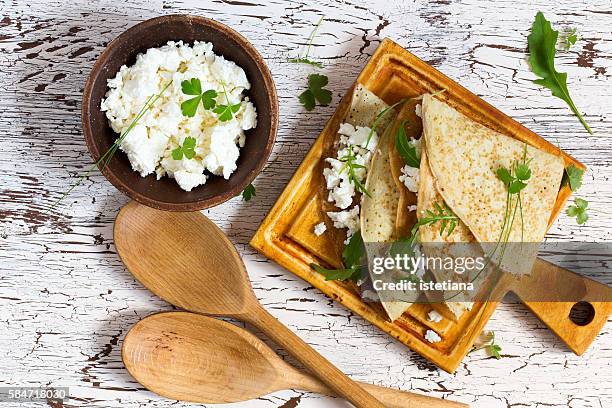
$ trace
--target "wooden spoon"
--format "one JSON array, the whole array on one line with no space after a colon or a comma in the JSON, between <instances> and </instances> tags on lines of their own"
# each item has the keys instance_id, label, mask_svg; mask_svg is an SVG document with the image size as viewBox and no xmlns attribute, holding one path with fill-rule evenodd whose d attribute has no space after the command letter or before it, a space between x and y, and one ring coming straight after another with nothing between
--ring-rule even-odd
<instances>
[{"instance_id":1,"label":"wooden spoon","mask_svg":"<svg viewBox=\"0 0 612 408\"><path fill-rule=\"evenodd\" d=\"M329 388L315 378L298 370L284 361L262 341L246 330L224 321L188 312L166 312L152 315L137 323L127 334L122 347L122 358L127 369L134 378L149 390L168 398L199 403L231 403L255 399L280 390L297 389L328 395L335 395ZM359 383L362 387L375 396L389 408L456 408L469 406L464 404L364 383Z\"/></svg>"},{"instance_id":2,"label":"wooden spoon","mask_svg":"<svg viewBox=\"0 0 612 408\"><path fill-rule=\"evenodd\" d=\"M215 224L199 212L168 212L153 209L131 201L119 211L114 226L114 242L120 257L128 269L144 286L166 301L188 311L205 314L230 316L254 325L290 353L338 395L342 396L359 408L384 408L383 405L277 320L260 305L251 287L246 269L238 253L230 241Z\"/></svg>"}]
</instances>

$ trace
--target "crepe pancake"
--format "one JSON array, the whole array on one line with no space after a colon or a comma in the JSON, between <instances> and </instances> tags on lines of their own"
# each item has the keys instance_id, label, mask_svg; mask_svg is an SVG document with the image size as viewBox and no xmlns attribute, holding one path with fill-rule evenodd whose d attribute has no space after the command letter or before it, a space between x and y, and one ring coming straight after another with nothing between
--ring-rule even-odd
<instances>
[{"instance_id":1,"label":"crepe pancake","mask_svg":"<svg viewBox=\"0 0 612 408\"><path fill-rule=\"evenodd\" d=\"M510 168L513 162L521 160L525 152L531 171L531 177L521 192L522 204L522 222L513 222L507 242L539 243L543 240L560 185L564 169L564 163L562 157L539 150L513 138L494 131L476 122L427 93L423 98L422 116L427 155L431 172L436 182L437 190L445 202L469 229L478 242L489 245L499 241L506 214L508 192L506 186L496 175L496 170L502 167ZM529 253L507 253L500 262L501 269L516 274L530 273L537 251L536 245L527 245L524 249ZM515 245L511 251L524 250Z\"/></svg>"}]
</instances>

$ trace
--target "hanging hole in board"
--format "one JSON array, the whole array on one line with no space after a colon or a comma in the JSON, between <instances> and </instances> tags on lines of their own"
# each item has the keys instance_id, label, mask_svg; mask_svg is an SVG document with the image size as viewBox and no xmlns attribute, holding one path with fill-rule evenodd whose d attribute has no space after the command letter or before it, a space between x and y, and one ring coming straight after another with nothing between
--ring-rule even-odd
<instances>
[{"instance_id":1,"label":"hanging hole in board","mask_svg":"<svg viewBox=\"0 0 612 408\"><path fill-rule=\"evenodd\" d=\"M595 311L592 305L589 302L581 301L574 304L571 309L569 315L570 320L574 323L579 326L585 326L592 322L595 315Z\"/></svg>"}]
</instances>

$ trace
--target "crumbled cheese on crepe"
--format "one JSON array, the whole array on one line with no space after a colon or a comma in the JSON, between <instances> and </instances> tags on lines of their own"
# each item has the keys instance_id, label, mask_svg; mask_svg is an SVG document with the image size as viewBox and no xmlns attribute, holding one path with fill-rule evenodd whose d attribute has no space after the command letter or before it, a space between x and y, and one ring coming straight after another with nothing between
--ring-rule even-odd
<instances>
[{"instance_id":1,"label":"crumbled cheese on crepe","mask_svg":"<svg viewBox=\"0 0 612 408\"><path fill-rule=\"evenodd\" d=\"M420 179L419 174L419 170L420 169L406 165L400 169L402 174L399 177L400 182L404 183L404 184L409 191L417 193Z\"/></svg>"},{"instance_id":2,"label":"crumbled cheese on crepe","mask_svg":"<svg viewBox=\"0 0 612 408\"><path fill-rule=\"evenodd\" d=\"M350 238L355 232L359 230L359 205L355 205L352 209L343 211L335 212L327 212L327 214L333 222L334 227L340 229L347 228L347 238L345 244L349 242Z\"/></svg>"},{"instance_id":3,"label":"crumbled cheese on crepe","mask_svg":"<svg viewBox=\"0 0 612 408\"><path fill-rule=\"evenodd\" d=\"M354 156L354 177L364 185L371 157L378 143L378 135L368 127L354 126L348 123L341 123L338 132L340 136L338 150L335 158L328 158L324 161L330 165L322 170L328 192L328 201L333 202L336 207L344 211L326 213L333 222L335 228L347 228L347 243L350 238L359 228L359 205L355 205L351 208L357 191L354 182L350 180L346 158L350 155Z\"/></svg>"},{"instance_id":4,"label":"crumbled cheese on crepe","mask_svg":"<svg viewBox=\"0 0 612 408\"><path fill-rule=\"evenodd\" d=\"M316 236L320 236L325 232L327 228L324 222L322 222L314 226L314 233Z\"/></svg>"},{"instance_id":5,"label":"crumbled cheese on crepe","mask_svg":"<svg viewBox=\"0 0 612 408\"><path fill-rule=\"evenodd\" d=\"M438 313L435 309L432 309L428 314L428 320L432 322L438 323L439 322L443 319L443 316Z\"/></svg>"},{"instance_id":6,"label":"crumbled cheese on crepe","mask_svg":"<svg viewBox=\"0 0 612 408\"><path fill-rule=\"evenodd\" d=\"M425 334L425 338L428 342L432 343L436 343L441 341L442 340L440 336L434 331L432 330L427 330Z\"/></svg>"}]
</instances>

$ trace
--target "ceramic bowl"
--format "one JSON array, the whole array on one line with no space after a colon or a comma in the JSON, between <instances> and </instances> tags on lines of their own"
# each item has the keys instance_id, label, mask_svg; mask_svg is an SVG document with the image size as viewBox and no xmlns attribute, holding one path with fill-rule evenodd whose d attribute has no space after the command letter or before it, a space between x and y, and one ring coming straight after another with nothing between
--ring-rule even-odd
<instances>
[{"instance_id":1,"label":"ceramic bowl","mask_svg":"<svg viewBox=\"0 0 612 408\"><path fill-rule=\"evenodd\" d=\"M111 146L119 135L112 130L104 113L100 109L100 104L107 91L107 80L115 77L121 66L135 64L136 56L150 48L163 46L170 40L187 42L204 41L213 43L213 52L233 61L245 70L252 89L245 92L255 106L258 115L256 128L246 131L246 141L237 163L237 168L228 180L212 174L204 185L196 187L189 192L183 191L173 179L166 177L157 180L155 174L144 177L132 169L126 154L118 150L106 167L101 170L105 177L119 190L140 203L158 209L174 211L194 211L215 206L237 195L252 182L265 165L273 146L278 126L278 100L272 76L262 57L248 40L232 29L211 19L188 15L167 15L142 22L127 30L110 43L97 60L89 76L84 91L82 109L82 124L86 143L94 161L98 160Z\"/></svg>"}]
</instances>

